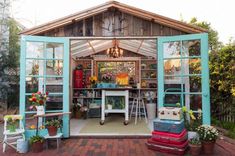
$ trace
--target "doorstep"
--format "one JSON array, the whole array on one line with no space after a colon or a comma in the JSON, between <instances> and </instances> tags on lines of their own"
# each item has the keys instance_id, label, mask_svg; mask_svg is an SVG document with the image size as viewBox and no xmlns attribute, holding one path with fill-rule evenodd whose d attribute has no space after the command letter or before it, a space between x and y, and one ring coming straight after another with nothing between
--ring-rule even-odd
<instances>
[{"instance_id":1,"label":"doorstep","mask_svg":"<svg viewBox=\"0 0 235 156\"><path fill-rule=\"evenodd\" d=\"M95 139L144 139L151 138L152 135L150 134L116 134L118 133L112 134L113 133L105 134L89 133L85 133L87 134L70 135L70 138L80 138Z\"/></svg>"}]
</instances>

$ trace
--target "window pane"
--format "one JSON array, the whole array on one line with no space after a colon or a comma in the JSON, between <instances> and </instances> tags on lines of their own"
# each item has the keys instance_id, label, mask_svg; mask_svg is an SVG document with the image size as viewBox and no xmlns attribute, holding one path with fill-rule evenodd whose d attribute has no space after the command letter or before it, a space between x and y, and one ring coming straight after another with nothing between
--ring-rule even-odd
<instances>
[{"instance_id":1,"label":"window pane","mask_svg":"<svg viewBox=\"0 0 235 156\"><path fill-rule=\"evenodd\" d=\"M31 77L26 77L26 93L35 93L40 90L43 90L43 86L44 82L43 83L43 78Z\"/></svg>"},{"instance_id":2,"label":"window pane","mask_svg":"<svg viewBox=\"0 0 235 156\"><path fill-rule=\"evenodd\" d=\"M195 110L193 111L198 111L198 109L202 109L202 95L190 95L190 109Z\"/></svg>"},{"instance_id":3,"label":"window pane","mask_svg":"<svg viewBox=\"0 0 235 156\"><path fill-rule=\"evenodd\" d=\"M46 43L46 51L47 59L63 59L63 44L55 43Z\"/></svg>"},{"instance_id":4,"label":"window pane","mask_svg":"<svg viewBox=\"0 0 235 156\"><path fill-rule=\"evenodd\" d=\"M164 79L164 84L181 84L182 82L181 81L181 77L167 76L165 76Z\"/></svg>"},{"instance_id":5,"label":"window pane","mask_svg":"<svg viewBox=\"0 0 235 156\"><path fill-rule=\"evenodd\" d=\"M51 95L49 94L46 104L46 110L62 110L63 108L63 96L61 95Z\"/></svg>"},{"instance_id":6,"label":"window pane","mask_svg":"<svg viewBox=\"0 0 235 156\"><path fill-rule=\"evenodd\" d=\"M27 42L26 45L26 58L41 58L45 57L43 55L43 42Z\"/></svg>"},{"instance_id":7,"label":"window pane","mask_svg":"<svg viewBox=\"0 0 235 156\"><path fill-rule=\"evenodd\" d=\"M59 75L59 76L63 75L63 61L61 60L47 60L46 63L46 75Z\"/></svg>"},{"instance_id":8,"label":"window pane","mask_svg":"<svg viewBox=\"0 0 235 156\"><path fill-rule=\"evenodd\" d=\"M200 40L192 40L190 41L183 41L182 44L182 56L186 56L184 57L191 56L200 56Z\"/></svg>"},{"instance_id":9,"label":"window pane","mask_svg":"<svg viewBox=\"0 0 235 156\"><path fill-rule=\"evenodd\" d=\"M184 70L183 74L187 75L188 74L201 74L201 60L200 58L196 58L194 59L184 59L182 60L183 64Z\"/></svg>"},{"instance_id":10,"label":"window pane","mask_svg":"<svg viewBox=\"0 0 235 156\"><path fill-rule=\"evenodd\" d=\"M47 76L46 80L46 84L49 85L60 85L58 84L62 85L63 81L63 78L61 77L54 77L48 78Z\"/></svg>"},{"instance_id":11,"label":"window pane","mask_svg":"<svg viewBox=\"0 0 235 156\"><path fill-rule=\"evenodd\" d=\"M163 52L164 58L167 58L180 57L180 43L179 41L177 42L168 42L163 44Z\"/></svg>"},{"instance_id":12,"label":"window pane","mask_svg":"<svg viewBox=\"0 0 235 156\"><path fill-rule=\"evenodd\" d=\"M59 85L53 84L55 85L46 85L46 91L50 93L62 93L63 91L63 85Z\"/></svg>"},{"instance_id":13,"label":"window pane","mask_svg":"<svg viewBox=\"0 0 235 156\"><path fill-rule=\"evenodd\" d=\"M25 125L26 129L28 129L35 128L36 130L37 123L37 119L35 118L34 117L35 114L25 114L25 123L26 127Z\"/></svg>"},{"instance_id":14,"label":"window pane","mask_svg":"<svg viewBox=\"0 0 235 156\"><path fill-rule=\"evenodd\" d=\"M26 62L26 75L43 75L44 63L44 61L42 60L37 60L27 59Z\"/></svg>"},{"instance_id":15,"label":"window pane","mask_svg":"<svg viewBox=\"0 0 235 156\"><path fill-rule=\"evenodd\" d=\"M165 94L164 101L165 106L166 104L175 105L176 103L180 103L182 101L181 98L181 94Z\"/></svg>"},{"instance_id":16,"label":"window pane","mask_svg":"<svg viewBox=\"0 0 235 156\"><path fill-rule=\"evenodd\" d=\"M164 90L165 94L167 92L181 92L182 91L181 86L181 84L176 84L172 83L174 84L164 84Z\"/></svg>"},{"instance_id":17,"label":"window pane","mask_svg":"<svg viewBox=\"0 0 235 156\"><path fill-rule=\"evenodd\" d=\"M181 73L181 60L179 59L171 59L167 60L164 60L164 69L165 75L180 75Z\"/></svg>"},{"instance_id":18,"label":"window pane","mask_svg":"<svg viewBox=\"0 0 235 156\"><path fill-rule=\"evenodd\" d=\"M189 76L191 77L186 76L188 77L183 77L183 82L185 85L185 92L201 92L201 77L199 76Z\"/></svg>"}]
</instances>

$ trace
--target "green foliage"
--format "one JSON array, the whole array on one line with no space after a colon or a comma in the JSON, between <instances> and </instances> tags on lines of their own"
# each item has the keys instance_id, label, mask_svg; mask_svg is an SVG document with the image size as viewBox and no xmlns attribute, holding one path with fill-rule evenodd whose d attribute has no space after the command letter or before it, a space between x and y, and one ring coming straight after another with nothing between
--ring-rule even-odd
<instances>
[{"instance_id":1,"label":"green foliage","mask_svg":"<svg viewBox=\"0 0 235 156\"><path fill-rule=\"evenodd\" d=\"M32 144L37 142L41 142L41 144L44 140L44 138L42 136L36 135L34 136L32 136L29 141L31 145Z\"/></svg>"},{"instance_id":2,"label":"green foliage","mask_svg":"<svg viewBox=\"0 0 235 156\"><path fill-rule=\"evenodd\" d=\"M231 138L235 139L235 124L233 122L229 122L223 121L222 122L219 120L217 120L217 119L213 117L212 120L212 124L222 128L228 130L228 133L224 134L225 135Z\"/></svg>"},{"instance_id":3,"label":"green foliage","mask_svg":"<svg viewBox=\"0 0 235 156\"><path fill-rule=\"evenodd\" d=\"M198 18L193 17L190 21L189 24L190 24L206 29L208 31L209 45L210 50L215 51L216 51L221 47L222 43L220 42L219 41L218 32L212 28L210 23L205 21L200 22L196 19Z\"/></svg>"},{"instance_id":4,"label":"green foliage","mask_svg":"<svg viewBox=\"0 0 235 156\"><path fill-rule=\"evenodd\" d=\"M45 124L46 127L50 126L54 126L58 128L61 126L60 121L56 119L52 119L54 120L48 120Z\"/></svg>"},{"instance_id":5,"label":"green foliage","mask_svg":"<svg viewBox=\"0 0 235 156\"><path fill-rule=\"evenodd\" d=\"M200 145L201 143L200 139L197 137L195 137L189 140L189 142L190 144L195 145Z\"/></svg>"},{"instance_id":6,"label":"green foliage","mask_svg":"<svg viewBox=\"0 0 235 156\"><path fill-rule=\"evenodd\" d=\"M212 112L215 117L224 116L228 115L233 116L235 115L235 86L234 81L235 83L235 45L230 44L225 46L220 50L216 53L211 53L210 56L209 69L210 67L210 90L211 96Z\"/></svg>"},{"instance_id":7,"label":"green foliage","mask_svg":"<svg viewBox=\"0 0 235 156\"><path fill-rule=\"evenodd\" d=\"M202 125L197 128L197 132L201 141L216 141L217 138L219 134L217 129L215 127L207 125Z\"/></svg>"}]
</instances>

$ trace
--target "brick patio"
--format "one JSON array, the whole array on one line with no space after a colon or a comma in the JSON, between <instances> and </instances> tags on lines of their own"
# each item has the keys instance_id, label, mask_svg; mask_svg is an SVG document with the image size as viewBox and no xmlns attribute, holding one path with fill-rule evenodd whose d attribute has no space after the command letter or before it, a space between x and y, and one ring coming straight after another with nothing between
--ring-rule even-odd
<instances>
[{"instance_id":1,"label":"brick patio","mask_svg":"<svg viewBox=\"0 0 235 156\"><path fill-rule=\"evenodd\" d=\"M65 156L170 156L169 154L165 154L150 150L145 146L146 138L141 138L129 139L131 138L123 139L124 138L116 139L118 138L112 139L103 139L77 138L69 138L71 139L66 139L62 140L61 145L61 146L57 152L54 142L49 149L37 154L30 152L24 155L28 156L32 156L36 155L41 156L54 156L58 155ZM214 153L215 156L235 156L235 145L228 142L224 140L218 140L216 146ZM17 154L13 149L9 148L8 148L6 152L7 153L4 153L0 152L0 155L7 156L18 156L23 154ZM2 143L0 149L2 152Z\"/></svg>"}]
</instances>

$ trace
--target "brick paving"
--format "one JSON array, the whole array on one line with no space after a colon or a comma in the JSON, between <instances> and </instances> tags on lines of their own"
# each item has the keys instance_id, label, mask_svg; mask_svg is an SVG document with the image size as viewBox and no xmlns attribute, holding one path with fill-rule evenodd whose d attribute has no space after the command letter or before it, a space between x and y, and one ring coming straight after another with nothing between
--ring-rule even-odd
<instances>
[{"instance_id":1,"label":"brick paving","mask_svg":"<svg viewBox=\"0 0 235 156\"><path fill-rule=\"evenodd\" d=\"M171 155L158 152L150 150L146 147L145 143L147 139L145 138L137 138L133 139L127 138L128 139L122 138L104 139L96 138L98 139L84 138L71 138L62 140L60 148L57 150L54 141L48 150L44 149L44 151L40 153L35 153L29 152L26 154L20 154L16 153L13 149L9 148L7 149L6 153L2 153L2 144L0 144L0 156L23 156L21 155L29 156L173 156ZM235 145L227 142L224 140L218 140L214 152L214 156L235 156Z\"/></svg>"}]
</instances>

